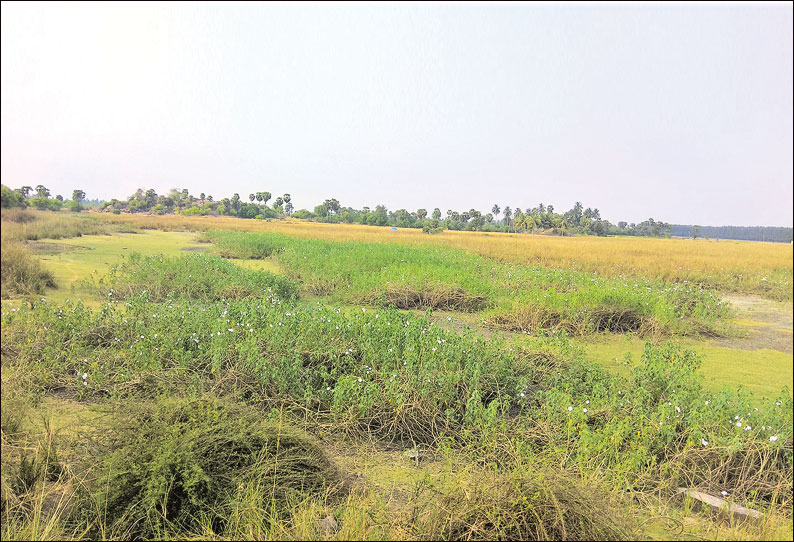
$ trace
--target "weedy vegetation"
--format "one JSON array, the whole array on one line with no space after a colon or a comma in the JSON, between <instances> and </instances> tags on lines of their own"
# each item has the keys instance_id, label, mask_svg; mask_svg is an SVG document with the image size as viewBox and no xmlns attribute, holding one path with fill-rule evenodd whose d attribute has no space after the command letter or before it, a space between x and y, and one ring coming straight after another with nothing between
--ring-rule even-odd
<instances>
[{"instance_id":1,"label":"weedy vegetation","mask_svg":"<svg viewBox=\"0 0 794 542\"><path fill-rule=\"evenodd\" d=\"M783 386L769 397L755 397L737 386L716 390L705 387L699 355L675 342L682 335L699 337L726 332L729 311L713 290L696 285L515 263L440 244L333 241L274 234L213 231L202 234L216 253L126 257L106 273L85 278L97 307L73 300L55 304L40 296L2 305L2 494L0 525L3 539L532 539L613 540L720 534L738 538L766 539L790 535L794 460L791 391ZM607 330L649 338L642 354L616 375L591 362L573 338ZM699 513L678 498L678 487L697 488L763 512L763 523L741 525ZM433 312L451 310L483 325L443 328ZM362 476L352 464L368 453L385 465L379 477ZM275 261L282 275L239 266L238 258ZM688 532L650 528L661 515L672 523L689 518Z\"/></svg>"},{"instance_id":2,"label":"weedy vegetation","mask_svg":"<svg viewBox=\"0 0 794 542\"><path fill-rule=\"evenodd\" d=\"M568 269L597 274L602 277L660 280L670 284L693 284L722 291L758 294L771 299L790 301L794 293L793 252L790 244L698 239L667 239L604 237L567 237L520 234L445 231L436 235L427 235L413 228L394 231L381 227L343 224L325 224L292 219L272 221L243 220L227 217L154 216L134 214L110 215L103 214L96 217L108 223L136 228L187 231L230 230L244 232L284 234L292 237L323 240L446 246L474 252L497 261L555 269Z\"/></svg>"}]
</instances>

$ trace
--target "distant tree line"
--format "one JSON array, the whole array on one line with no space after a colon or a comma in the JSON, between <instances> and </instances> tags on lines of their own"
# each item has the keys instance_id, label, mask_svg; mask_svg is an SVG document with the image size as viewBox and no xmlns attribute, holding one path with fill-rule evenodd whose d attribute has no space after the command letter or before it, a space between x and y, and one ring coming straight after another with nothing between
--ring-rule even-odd
<instances>
[{"instance_id":1,"label":"distant tree line","mask_svg":"<svg viewBox=\"0 0 794 542\"><path fill-rule=\"evenodd\" d=\"M560 213L555 211L554 206L541 203L534 207L527 208L493 205L489 213L484 213L473 208L465 211L446 210L445 214L438 208L431 210L421 208L415 211L400 209L390 211L381 204L372 209L367 206L360 210L343 206L335 199L329 199L314 208L313 212L303 209L294 213L294 217L330 223L353 223L408 228L419 228L428 233L449 230L500 232L518 233L523 232L540 232L559 235L583 234L588 235L626 235L659 236L669 235L669 224L651 219L640 224L630 224L623 222L615 225L601 218L598 208L585 208L579 201L570 210Z\"/></svg>"},{"instance_id":2,"label":"distant tree line","mask_svg":"<svg viewBox=\"0 0 794 542\"><path fill-rule=\"evenodd\" d=\"M124 200L94 201L100 211L116 213L134 213L235 216L240 218L261 219L292 217L326 223L342 223L422 229L426 233L436 233L445 230L498 232L516 233L531 232L559 235L573 235L667 237L671 236L704 237L791 242L792 228L734 227L708 227L674 225L651 218L639 223L618 222L614 224L602 218L598 208L585 208L580 201L567 211L556 212L554 206L541 204L527 208L493 205L487 214L473 208L463 211L419 208L415 212L404 209L390 210L384 205L359 209L342 206L336 198L329 198L310 211L306 209L294 210L290 194L286 193L273 199L270 191L251 192L246 198L237 193L219 200L205 193L194 195L187 189L172 189L166 194L159 194L154 190L141 188ZM49 190L41 184L34 188L27 186L14 190L2 185L2 207L35 207L40 209L59 210L65 205L72 211L82 211L86 195L83 190L74 190L70 201L66 201L60 196L51 199Z\"/></svg>"},{"instance_id":3,"label":"distant tree line","mask_svg":"<svg viewBox=\"0 0 794 542\"><path fill-rule=\"evenodd\" d=\"M71 211L76 212L81 212L84 208L83 203L85 199L85 191L78 189L74 189L71 200L65 200L62 195L57 195L52 197L49 189L42 185L38 185L34 188L30 186L24 186L13 190L4 185L0 185L0 207L5 208L16 207L21 208L33 207L42 210L48 210L57 211L61 210L64 206Z\"/></svg>"},{"instance_id":4,"label":"distant tree line","mask_svg":"<svg viewBox=\"0 0 794 542\"><path fill-rule=\"evenodd\" d=\"M671 232L672 236L681 237L705 238L739 240L758 241L791 243L794 237L794 229L787 227L745 226L723 226L673 225Z\"/></svg>"},{"instance_id":5,"label":"distant tree line","mask_svg":"<svg viewBox=\"0 0 794 542\"><path fill-rule=\"evenodd\" d=\"M251 193L244 199L237 192L230 197L216 200L213 196L202 192L197 196L189 193L187 189L173 189L167 194L158 194L152 189L139 189L125 200L112 199L99 205L99 210L118 214L122 212L139 213L150 213L159 215L170 214L178 214L190 216L203 215L220 215L254 219L281 218L291 215L294 209L290 194L284 194L275 198L270 206L266 203L272 199L272 193L265 191Z\"/></svg>"}]
</instances>

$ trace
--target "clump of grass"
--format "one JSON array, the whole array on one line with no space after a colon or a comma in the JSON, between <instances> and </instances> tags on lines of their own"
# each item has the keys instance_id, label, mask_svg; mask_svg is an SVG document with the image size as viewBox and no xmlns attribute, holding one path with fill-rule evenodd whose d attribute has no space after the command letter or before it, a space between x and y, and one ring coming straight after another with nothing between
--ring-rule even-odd
<instances>
[{"instance_id":1,"label":"clump of grass","mask_svg":"<svg viewBox=\"0 0 794 542\"><path fill-rule=\"evenodd\" d=\"M284 427L277 421L264 421L254 411L208 396L198 399L162 399L153 404L125 408L106 446L109 451L103 462L105 474L96 481L96 510L100 510L108 532L119 538L162 538L186 532L197 532L206 524L214 533L224 532L228 518L244 504L262 512L259 518L271 521L285 520L294 504L312 496L322 500L343 490L342 477L338 469L310 436L295 429Z\"/></svg>"},{"instance_id":2,"label":"clump of grass","mask_svg":"<svg viewBox=\"0 0 794 542\"><path fill-rule=\"evenodd\" d=\"M645 336L654 335L658 332L658 326L653 317L642 315L633 309L614 307L598 307L571 313L551 309L538 305L520 305L516 307L498 312L491 317L491 323L496 327L510 331L533 333L539 330L556 331L565 331L574 335L584 335L589 333L609 331L615 333L626 333L635 332Z\"/></svg>"},{"instance_id":3,"label":"clump of grass","mask_svg":"<svg viewBox=\"0 0 794 542\"><path fill-rule=\"evenodd\" d=\"M289 238L284 235L255 236L251 235L237 235L231 232L215 231L205 233L199 241L208 241L213 243L218 254L225 258L254 259L261 259L269 257L282 251L287 245Z\"/></svg>"},{"instance_id":4,"label":"clump of grass","mask_svg":"<svg viewBox=\"0 0 794 542\"><path fill-rule=\"evenodd\" d=\"M0 431L0 473L0 531L4 540L39 540L65 537L63 519L73 500L73 494L63 487L63 482L70 477L59 459L53 428L46 418L42 432L35 431L29 422L34 413L23 390L4 379L3 386Z\"/></svg>"},{"instance_id":5,"label":"clump of grass","mask_svg":"<svg viewBox=\"0 0 794 542\"><path fill-rule=\"evenodd\" d=\"M297 286L289 279L264 271L244 269L213 255L195 254L172 258L157 256L144 257L134 252L127 261L112 268L107 276L100 278L95 285L100 296L105 299L120 299L144 293L150 301L159 302L180 297L209 301L271 296L286 300L296 297Z\"/></svg>"},{"instance_id":6,"label":"clump of grass","mask_svg":"<svg viewBox=\"0 0 794 542\"><path fill-rule=\"evenodd\" d=\"M14 296L22 295L39 294L43 293L46 288L56 286L53 274L45 268L37 258L33 257L27 249L21 243L4 239L0 243L0 249L1 283L0 290L4 299Z\"/></svg>"},{"instance_id":7,"label":"clump of grass","mask_svg":"<svg viewBox=\"0 0 794 542\"><path fill-rule=\"evenodd\" d=\"M604 489L593 484L587 484L564 472L535 464L531 469L523 468L507 475L482 474L470 480L466 486L447 489L431 501L432 511L418 517L417 535L446 540L617 540L632 539L631 520L614 496Z\"/></svg>"},{"instance_id":8,"label":"clump of grass","mask_svg":"<svg viewBox=\"0 0 794 542\"><path fill-rule=\"evenodd\" d=\"M461 288L452 287L441 284L420 289L407 285L390 285L382 293L376 293L369 297L369 302L383 306L392 306L399 309L429 309L454 310L468 312L478 311L489 305L487 296L470 294Z\"/></svg>"}]
</instances>

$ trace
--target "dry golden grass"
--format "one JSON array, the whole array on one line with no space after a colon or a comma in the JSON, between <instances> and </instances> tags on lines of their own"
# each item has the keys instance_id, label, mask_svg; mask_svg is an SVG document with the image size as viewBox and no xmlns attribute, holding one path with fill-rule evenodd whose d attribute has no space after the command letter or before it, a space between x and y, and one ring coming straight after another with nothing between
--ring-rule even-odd
<instances>
[{"instance_id":1,"label":"dry golden grass","mask_svg":"<svg viewBox=\"0 0 794 542\"><path fill-rule=\"evenodd\" d=\"M267 221L248 220L229 217L201 217L124 215L100 215L106 220L144 228L201 230L226 229L239 231L280 233L296 237L344 241L415 243L441 244L474 251L501 261L523 264L538 264L552 268L568 268L594 272L607 276L635 276L672 281L697 281L729 290L779 294L771 297L791 298L792 248L791 244L780 244L721 240L661 239L606 237L565 237L519 234L450 231L428 236L417 229L400 229L395 231L388 228L358 225L317 223L294 219Z\"/></svg>"}]
</instances>

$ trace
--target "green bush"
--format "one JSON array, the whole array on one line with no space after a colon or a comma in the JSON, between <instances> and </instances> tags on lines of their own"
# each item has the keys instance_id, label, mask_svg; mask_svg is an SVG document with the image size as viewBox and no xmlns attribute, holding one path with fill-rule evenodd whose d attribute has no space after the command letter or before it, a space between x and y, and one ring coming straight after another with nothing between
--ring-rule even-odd
<instances>
[{"instance_id":1,"label":"green bush","mask_svg":"<svg viewBox=\"0 0 794 542\"><path fill-rule=\"evenodd\" d=\"M0 250L1 284L2 299L20 295L42 294L47 287L56 287L53 274L44 268L39 259L33 256L21 243L3 240Z\"/></svg>"}]
</instances>

